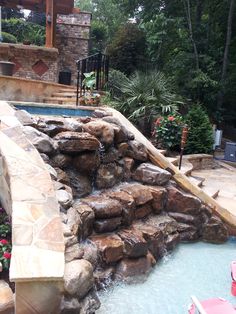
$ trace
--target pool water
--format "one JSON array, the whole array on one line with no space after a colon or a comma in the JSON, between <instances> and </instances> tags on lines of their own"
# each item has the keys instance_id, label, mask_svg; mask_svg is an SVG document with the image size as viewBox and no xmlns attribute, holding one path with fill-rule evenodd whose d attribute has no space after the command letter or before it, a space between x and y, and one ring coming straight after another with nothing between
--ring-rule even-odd
<instances>
[{"instance_id":1,"label":"pool water","mask_svg":"<svg viewBox=\"0 0 236 314\"><path fill-rule=\"evenodd\" d=\"M21 110L24 110L31 114L40 115L44 115L63 116L81 116L79 117L88 116L92 116L94 110L90 110L82 109L78 108L78 109L58 107L49 107L39 106L31 105L33 106L28 105L14 104L14 107Z\"/></svg>"},{"instance_id":2,"label":"pool water","mask_svg":"<svg viewBox=\"0 0 236 314\"><path fill-rule=\"evenodd\" d=\"M216 245L203 243L185 244L181 244L173 253L166 257L159 263L155 267L148 279L143 283L129 285L124 283L115 285L112 289L102 292L99 296L102 304L101 307L96 313L101 314L183 314L188 313L188 306L191 302L190 296L194 295L201 300L216 297L221 297L229 300L232 304L236 304L236 298L230 295L231 283L230 265L231 261L236 260L236 240L232 238L226 244L220 245Z\"/></svg>"}]
</instances>

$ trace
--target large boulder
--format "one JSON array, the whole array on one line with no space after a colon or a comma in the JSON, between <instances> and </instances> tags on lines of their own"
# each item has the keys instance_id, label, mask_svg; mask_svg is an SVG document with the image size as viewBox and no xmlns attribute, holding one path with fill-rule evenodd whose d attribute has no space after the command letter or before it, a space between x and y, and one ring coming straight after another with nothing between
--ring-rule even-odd
<instances>
[{"instance_id":1,"label":"large boulder","mask_svg":"<svg viewBox=\"0 0 236 314\"><path fill-rule=\"evenodd\" d=\"M81 237L82 229L82 222L79 214L76 209L75 210L72 206L67 212L67 224L71 231L73 235L77 236L79 238Z\"/></svg>"},{"instance_id":2,"label":"large boulder","mask_svg":"<svg viewBox=\"0 0 236 314\"><path fill-rule=\"evenodd\" d=\"M62 208L67 209L71 206L73 199L71 194L64 190L61 189L56 191L56 197L59 203Z\"/></svg>"},{"instance_id":3,"label":"large boulder","mask_svg":"<svg viewBox=\"0 0 236 314\"><path fill-rule=\"evenodd\" d=\"M141 219L146 217L152 213L152 209L151 204L147 203L146 204L139 206L136 207L135 212L135 218L137 219Z\"/></svg>"},{"instance_id":4,"label":"large boulder","mask_svg":"<svg viewBox=\"0 0 236 314\"><path fill-rule=\"evenodd\" d=\"M152 208L155 214L159 214L160 213L165 209L167 198L167 192L165 188L161 187L150 187L150 190L152 194L153 198L152 203L151 201Z\"/></svg>"},{"instance_id":5,"label":"large boulder","mask_svg":"<svg viewBox=\"0 0 236 314\"><path fill-rule=\"evenodd\" d=\"M128 157L124 157L121 161L123 162L124 174L124 180L126 181L130 181L132 173L133 168L135 163L133 158Z\"/></svg>"},{"instance_id":6,"label":"large boulder","mask_svg":"<svg viewBox=\"0 0 236 314\"><path fill-rule=\"evenodd\" d=\"M58 182L59 182L66 185L70 185L70 180L69 176L66 172L61 169L57 167L53 169L55 169L56 170L57 174L57 178Z\"/></svg>"},{"instance_id":7,"label":"large boulder","mask_svg":"<svg viewBox=\"0 0 236 314\"><path fill-rule=\"evenodd\" d=\"M24 110L16 110L15 113L15 115L20 122L25 126L30 126L35 127L37 123L37 120L30 114L26 111Z\"/></svg>"},{"instance_id":8,"label":"large boulder","mask_svg":"<svg viewBox=\"0 0 236 314\"><path fill-rule=\"evenodd\" d=\"M113 218L105 219L96 220L94 223L94 229L97 233L101 233L112 232L114 231L121 225L122 219L121 217L117 217Z\"/></svg>"},{"instance_id":9,"label":"large boulder","mask_svg":"<svg viewBox=\"0 0 236 314\"><path fill-rule=\"evenodd\" d=\"M132 141L135 138L133 133L132 133L122 125L118 119L112 116L107 116L102 119L102 120L107 122L113 125L114 126L115 138L114 140L116 144L130 140Z\"/></svg>"},{"instance_id":10,"label":"large boulder","mask_svg":"<svg viewBox=\"0 0 236 314\"><path fill-rule=\"evenodd\" d=\"M96 219L103 219L116 217L120 217L122 214L122 208L123 210L122 204L118 201L114 199L111 199L100 195L98 196L92 196L85 198L81 199L81 202L86 204L92 208L95 214Z\"/></svg>"},{"instance_id":11,"label":"large boulder","mask_svg":"<svg viewBox=\"0 0 236 314\"><path fill-rule=\"evenodd\" d=\"M102 163L104 164L117 162L119 158L119 154L117 150L113 147L109 147L109 149L105 151L102 157Z\"/></svg>"},{"instance_id":12,"label":"large boulder","mask_svg":"<svg viewBox=\"0 0 236 314\"><path fill-rule=\"evenodd\" d=\"M73 164L74 166L79 172L91 175L94 171L96 171L100 164L100 158L98 152L83 152L75 157L73 160Z\"/></svg>"},{"instance_id":13,"label":"large boulder","mask_svg":"<svg viewBox=\"0 0 236 314\"><path fill-rule=\"evenodd\" d=\"M169 212L168 215L177 221L177 222L195 226L198 227L200 226L201 222L200 218L197 216L186 214L179 213L173 212Z\"/></svg>"},{"instance_id":14,"label":"large boulder","mask_svg":"<svg viewBox=\"0 0 236 314\"><path fill-rule=\"evenodd\" d=\"M83 247L82 249L78 243L76 244L75 244L71 246L66 248L65 253L65 260L66 262L70 262L77 259L81 259L83 257L84 253Z\"/></svg>"},{"instance_id":15,"label":"large boulder","mask_svg":"<svg viewBox=\"0 0 236 314\"><path fill-rule=\"evenodd\" d=\"M76 314L80 313L81 306L77 298L73 297L63 296L61 303L60 309L60 313L63 314Z\"/></svg>"},{"instance_id":16,"label":"large boulder","mask_svg":"<svg viewBox=\"0 0 236 314\"><path fill-rule=\"evenodd\" d=\"M114 163L103 164L98 168L97 172L96 179L95 183L97 188L100 189L110 188L114 186L116 184L120 182L123 178L123 173L124 175L123 169L122 167L117 164L118 163L112 162Z\"/></svg>"},{"instance_id":17,"label":"large boulder","mask_svg":"<svg viewBox=\"0 0 236 314\"><path fill-rule=\"evenodd\" d=\"M161 230L166 238L169 234L176 233L178 230L178 223L173 219L166 214L161 214L161 215L149 217L146 221L147 224L152 226L158 230Z\"/></svg>"},{"instance_id":18,"label":"large boulder","mask_svg":"<svg viewBox=\"0 0 236 314\"><path fill-rule=\"evenodd\" d=\"M80 299L86 296L86 295L93 286L94 282L93 273L93 268L91 264L87 261L82 259L83 260L74 260L70 262L65 264L64 281L64 286L66 293L67 293L72 296L76 296Z\"/></svg>"},{"instance_id":19,"label":"large boulder","mask_svg":"<svg viewBox=\"0 0 236 314\"><path fill-rule=\"evenodd\" d=\"M150 251L156 260L160 258L164 255L166 247L165 245L164 236L163 232L159 229L147 224L148 223L141 221L139 221L133 224L133 228L140 230L142 233L143 237L146 241L147 242L149 251Z\"/></svg>"},{"instance_id":20,"label":"large boulder","mask_svg":"<svg viewBox=\"0 0 236 314\"><path fill-rule=\"evenodd\" d=\"M95 216L94 212L92 209L92 208L85 204L83 204L80 202L75 202L73 205L74 210L79 214L82 224L82 228L81 232L82 234L82 238L85 239L90 235L91 235L93 231L93 227Z\"/></svg>"},{"instance_id":21,"label":"large boulder","mask_svg":"<svg viewBox=\"0 0 236 314\"><path fill-rule=\"evenodd\" d=\"M73 118L53 117L44 117L43 119L41 116L37 124L37 129L47 134L52 137L59 133L67 131L81 132L82 130L82 124L77 121L77 120Z\"/></svg>"},{"instance_id":22,"label":"large boulder","mask_svg":"<svg viewBox=\"0 0 236 314\"><path fill-rule=\"evenodd\" d=\"M0 280L0 313L5 314L13 314L14 312L14 298L13 293L11 289L7 283L3 280Z\"/></svg>"},{"instance_id":23,"label":"large boulder","mask_svg":"<svg viewBox=\"0 0 236 314\"><path fill-rule=\"evenodd\" d=\"M83 259L87 260L88 261L92 264L93 268L95 269L98 263L99 259L99 252L96 244L91 241L87 239L87 240L81 243L80 242L80 247L82 248L84 252Z\"/></svg>"},{"instance_id":24,"label":"large boulder","mask_svg":"<svg viewBox=\"0 0 236 314\"><path fill-rule=\"evenodd\" d=\"M172 212L176 212L185 214L189 214L198 215L200 211L201 205L201 204L200 200L196 197L181 191L174 187L169 187L168 190L168 198L166 206L166 211Z\"/></svg>"},{"instance_id":25,"label":"large boulder","mask_svg":"<svg viewBox=\"0 0 236 314\"><path fill-rule=\"evenodd\" d=\"M133 198L131 195L124 191L115 191L113 192L109 192L108 191L107 196L118 201L123 205L122 218L122 224L126 226L132 225L131 224L135 218L135 203Z\"/></svg>"},{"instance_id":26,"label":"large boulder","mask_svg":"<svg viewBox=\"0 0 236 314\"><path fill-rule=\"evenodd\" d=\"M92 121L88 123L83 125L83 127L84 131L89 133L93 135L100 140L103 144L107 144L110 145L113 143L114 139L114 129L111 124L101 120L95 120L97 121Z\"/></svg>"},{"instance_id":27,"label":"large boulder","mask_svg":"<svg viewBox=\"0 0 236 314\"><path fill-rule=\"evenodd\" d=\"M153 196L149 188L140 184L130 184L122 187L121 190L126 192L132 196L134 200L136 205L142 205L148 202L153 200Z\"/></svg>"},{"instance_id":28,"label":"large boulder","mask_svg":"<svg viewBox=\"0 0 236 314\"><path fill-rule=\"evenodd\" d=\"M123 156L125 157L129 157L139 161L143 161L144 162L148 160L148 156L147 151L144 145L135 141L130 141L127 143L121 143L118 147L119 153Z\"/></svg>"},{"instance_id":29,"label":"large boulder","mask_svg":"<svg viewBox=\"0 0 236 314\"><path fill-rule=\"evenodd\" d=\"M95 291L93 288L85 297L82 301L81 299L81 309L79 313L82 314L94 314L99 308L101 304L96 292Z\"/></svg>"},{"instance_id":30,"label":"large boulder","mask_svg":"<svg viewBox=\"0 0 236 314\"><path fill-rule=\"evenodd\" d=\"M119 280L128 280L128 281L133 277L141 276L147 274L151 271L153 264L153 258L150 253L147 256L134 259L129 259L127 258L120 261L118 265L116 270L115 277Z\"/></svg>"},{"instance_id":31,"label":"large boulder","mask_svg":"<svg viewBox=\"0 0 236 314\"><path fill-rule=\"evenodd\" d=\"M227 228L219 218L215 216L212 216L207 223L203 226L202 233L202 240L206 242L219 244L227 241L229 236Z\"/></svg>"},{"instance_id":32,"label":"large boulder","mask_svg":"<svg viewBox=\"0 0 236 314\"><path fill-rule=\"evenodd\" d=\"M69 177L70 183L69 185L71 186L73 193L74 198L78 198L83 197L91 193L92 191L92 180L89 176L78 173L76 170L69 169L71 170L67 170L67 174Z\"/></svg>"},{"instance_id":33,"label":"large boulder","mask_svg":"<svg viewBox=\"0 0 236 314\"><path fill-rule=\"evenodd\" d=\"M125 229L118 232L119 237L123 240L124 244L124 252L127 257L134 258L140 257L142 256L146 256L148 251L148 245L143 236L141 231L140 231L136 229Z\"/></svg>"},{"instance_id":34,"label":"large boulder","mask_svg":"<svg viewBox=\"0 0 236 314\"><path fill-rule=\"evenodd\" d=\"M122 259L123 258L123 254L124 246L123 241L117 235L113 234L110 234L105 236L103 235L94 236L90 237L90 241L94 243L97 247L101 256L103 262L107 264L113 263L118 261Z\"/></svg>"},{"instance_id":35,"label":"large boulder","mask_svg":"<svg viewBox=\"0 0 236 314\"><path fill-rule=\"evenodd\" d=\"M63 168L61 169L66 168L71 165L72 161L72 157L71 156L59 153L60 154L55 155L51 160L52 165L53 165L54 167Z\"/></svg>"},{"instance_id":36,"label":"large boulder","mask_svg":"<svg viewBox=\"0 0 236 314\"><path fill-rule=\"evenodd\" d=\"M84 151L94 151L99 149L100 144L96 137L88 133L83 132L81 133L75 132L71 132L67 131L69 132L62 132L58 134L53 139L57 142L59 150L63 153L69 154L73 153L72 154Z\"/></svg>"},{"instance_id":37,"label":"large boulder","mask_svg":"<svg viewBox=\"0 0 236 314\"><path fill-rule=\"evenodd\" d=\"M199 239L199 236L197 228L195 226L186 224L184 223L178 223L178 230L180 237L180 241L183 242L188 242L195 241Z\"/></svg>"},{"instance_id":38,"label":"large boulder","mask_svg":"<svg viewBox=\"0 0 236 314\"><path fill-rule=\"evenodd\" d=\"M47 135L41 132L30 126L25 126L24 129L24 133L28 139L35 147L40 153L44 153L50 155L54 153L57 147L53 140Z\"/></svg>"},{"instance_id":39,"label":"large boulder","mask_svg":"<svg viewBox=\"0 0 236 314\"><path fill-rule=\"evenodd\" d=\"M165 240L166 248L166 249L168 252L174 250L180 241L180 234L177 232L169 234Z\"/></svg>"},{"instance_id":40,"label":"large boulder","mask_svg":"<svg viewBox=\"0 0 236 314\"><path fill-rule=\"evenodd\" d=\"M142 163L136 170L131 177L135 180L144 183L152 185L157 185L161 186L167 184L171 178L171 174L167 171L160 168L152 164L148 163Z\"/></svg>"}]
</instances>

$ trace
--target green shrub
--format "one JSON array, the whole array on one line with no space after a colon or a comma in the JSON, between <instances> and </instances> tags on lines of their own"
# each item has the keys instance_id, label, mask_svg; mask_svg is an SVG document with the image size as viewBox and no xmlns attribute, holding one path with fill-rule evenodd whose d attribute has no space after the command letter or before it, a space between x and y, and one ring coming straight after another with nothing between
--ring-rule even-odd
<instances>
[{"instance_id":1,"label":"green shrub","mask_svg":"<svg viewBox=\"0 0 236 314\"><path fill-rule=\"evenodd\" d=\"M212 126L209 120L209 118L205 111L200 104L195 104L189 111L185 118L186 123L189 128L189 132L186 146L185 151L187 154L202 153L211 153L213 149L213 131Z\"/></svg>"},{"instance_id":2,"label":"green shrub","mask_svg":"<svg viewBox=\"0 0 236 314\"><path fill-rule=\"evenodd\" d=\"M12 35L16 37L17 41L21 43L25 40L29 40L33 44L41 46L45 44L45 27L32 23L19 19L11 19L7 20L2 20L2 29L3 31Z\"/></svg>"},{"instance_id":3,"label":"green shrub","mask_svg":"<svg viewBox=\"0 0 236 314\"><path fill-rule=\"evenodd\" d=\"M183 121L182 117L176 114L172 114L174 115L163 116L159 117L155 122L155 133L157 141L157 142L161 144L162 148L169 149L178 150L180 149L181 137L182 133Z\"/></svg>"},{"instance_id":4,"label":"green shrub","mask_svg":"<svg viewBox=\"0 0 236 314\"><path fill-rule=\"evenodd\" d=\"M140 68L139 66L145 61L146 47L146 40L144 32L139 29L137 25L128 23L121 27L115 35L113 41L108 47L107 51L110 56L111 67L115 69L119 70L129 75L129 74L133 73L136 69Z\"/></svg>"},{"instance_id":5,"label":"green shrub","mask_svg":"<svg viewBox=\"0 0 236 314\"><path fill-rule=\"evenodd\" d=\"M17 40L15 36L11 34L4 32L2 32L2 41L5 43L17 43Z\"/></svg>"},{"instance_id":6,"label":"green shrub","mask_svg":"<svg viewBox=\"0 0 236 314\"><path fill-rule=\"evenodd\" d=\"M144 117L148 119L152 117L156 117L157 115L175 112L177 110L179 102L178 97L173 91L173 87L170 80L166 78L164 74L160 72L154 70L147 72L136 71L132 76L117 83L119 89L122 95L118 104L117 103L117 108L131 120L134 122L138 121L140 118Z\"/></svg>"},{"instance_id":7,"label":"green shrub","mask_svg":"<svg viewBox=\"0 0 236 314\"><path fill-rule=\"evenodd\" d=\"M107 89L110 93L110 96L114 98L120 98L122 95L122 93L120 89L120 85L129 78L122 72L118 70L112 69L109 72L109 76L107 86L106 84Z\"/></svg>"}]
</instances>

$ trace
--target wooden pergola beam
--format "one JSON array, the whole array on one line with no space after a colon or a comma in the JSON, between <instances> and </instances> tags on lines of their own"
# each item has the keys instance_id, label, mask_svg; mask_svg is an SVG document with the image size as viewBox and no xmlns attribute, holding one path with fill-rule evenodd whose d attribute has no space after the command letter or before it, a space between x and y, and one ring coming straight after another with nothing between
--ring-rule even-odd
<instances>
[{"instance_id":1,"label":"wooden pergola beam","mask_svg":"<svg viewBox=\"0 0 236 314\"><path fill-rule=\"evenodd\" d=\"M45 46L48 48L52 48L55 47L56 33L56 22L57 16L56 5L56 0L46 0L46 42Z\"/></svg>"}]
</instances>

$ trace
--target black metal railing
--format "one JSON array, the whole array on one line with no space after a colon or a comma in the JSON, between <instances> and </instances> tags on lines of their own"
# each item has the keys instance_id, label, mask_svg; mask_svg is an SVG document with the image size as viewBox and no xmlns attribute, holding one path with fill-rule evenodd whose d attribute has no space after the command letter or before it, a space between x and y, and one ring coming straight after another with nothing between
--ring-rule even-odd
<instances>
[{"instance_id":1,"label":"black metal railing","mask_svg":"<svg viewBox=\"0 0 236 314\"><path fill-rule=\"evenodd\" d=\"M79 103L79 98L83 96L84 95L86 91L86 87L84 83L85 75L83 74L94 72L95 74L95 88L98 92L99 91L103 90L105 85L108 81L109 67L109 56L106 55L99 52L95 54L82 59L76 61L77 65L78 72L77 75L77 93L76 104L78 107Z\"/></svg>"}]
</instances>

